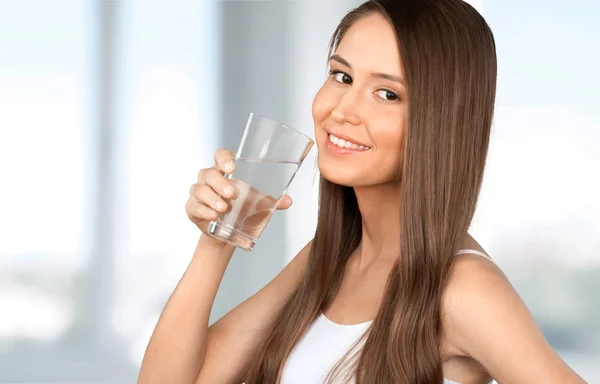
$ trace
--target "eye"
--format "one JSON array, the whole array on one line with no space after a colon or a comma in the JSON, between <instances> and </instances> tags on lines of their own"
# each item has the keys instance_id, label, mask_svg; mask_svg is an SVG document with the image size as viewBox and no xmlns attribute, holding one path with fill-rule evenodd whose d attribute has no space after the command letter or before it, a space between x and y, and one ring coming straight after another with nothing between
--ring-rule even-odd
<instances>
[{"instance_id":1,"label":"eye","mask_svg":"<svg viewBox=\"0 0 600 384\"><path fill-rule=\"evenodd\" d=\"M393 92L388 90L383 89L378 91L377 92L378 96L382 99L390 102L398 100L398 98L399 98L397 94Z\"/></svg>"},{"instance_id":2,"label":"eye","mask_svg":"<svg viewBox=\"0 0 600 384\"><path fill-rule=\"evenodd\" d=\"M347 74L341 71L337 70L329 70L329 75L334 77L335 81L336 81L343 84L351 84L352 82L352 78Z\"/></svg>"}]
</instances>

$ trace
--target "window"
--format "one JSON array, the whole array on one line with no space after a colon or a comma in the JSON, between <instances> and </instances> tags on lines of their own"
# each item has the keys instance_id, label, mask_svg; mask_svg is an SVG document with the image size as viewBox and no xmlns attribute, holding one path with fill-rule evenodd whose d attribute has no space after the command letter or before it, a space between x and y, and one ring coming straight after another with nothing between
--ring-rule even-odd
<instances>
[{"instance_id":1,"label":"window","mask_svg":"<svg viewBox=\"0 0 600 384\"><path fill-rule=\"evenodd\" d=\"M150 333L167 298L193 251L198 234L183 211L189 187L194 181L200 165L211 160L217 123L218 100L214 100L217 65L216 55L217 3L190 1L126 1L122 2L61 0L49 2L0 1L0 173L2 180L0 207L0 308L0 382L135 382L141 358Z\"/></svg>"}]
</instances>

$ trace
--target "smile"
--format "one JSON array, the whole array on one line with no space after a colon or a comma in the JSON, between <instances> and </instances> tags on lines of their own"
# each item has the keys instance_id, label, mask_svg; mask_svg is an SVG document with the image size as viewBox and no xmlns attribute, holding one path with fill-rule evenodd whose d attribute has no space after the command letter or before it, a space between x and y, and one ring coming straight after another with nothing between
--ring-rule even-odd
<instances>
[{"instance_id":1,"label":"smile","mask_svg":"<svg viewBox=\"0 0 600 384\"><path fill-rule=\"evenodd\" d=\"M362 145L357 144L350 141L339 138L332 134L329 134L328 139L330 143L340 148L348 149L358 151L365 151L370 149L370 147Z\"/></svg>"}]
</instances>

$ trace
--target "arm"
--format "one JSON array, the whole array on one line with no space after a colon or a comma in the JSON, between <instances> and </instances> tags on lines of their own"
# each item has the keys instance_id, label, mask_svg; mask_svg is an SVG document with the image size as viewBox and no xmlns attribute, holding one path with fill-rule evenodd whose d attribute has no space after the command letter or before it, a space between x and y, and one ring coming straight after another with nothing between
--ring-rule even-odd
<instances>
[{"instance_id":1,"label":"arm","mask_svg":"<svg viewBox=\"0 0 600 384\"><path fill-rule=\"evenodd\" d=\"M211 243L210 239L202 236L189 266L163 311L149 344L143 361L138 383L221 383L240 382L255 350L263 340L274 316L297 286L302 276L310 248L309 242L274 280L254 295L232 310L212 326L208 327L209 315L222 277L233 252L233 247L227 245Z\"/></svg>"},{"instance_id":2,"label":"arm","mask_svg":"<svg viewBox=\"0 0 600 384\"><path fill-rule=\"evenodd\" d=\"M152 335L144 356L138 380L138 384L161 383L191 383L197 375L206 349L207 331L210 312L219 286L227 266L234 251L234 247L219 241L211 239L203 235L199 241L190 264L167 303Z\"/></svg>"},{"instance_id":3,"label":"arm","mask_svg":"<svg viewBox=\"0 0 600 384\"><path fill-rule=\"evenodd\" d=\"M209 383L230 382L242 376L254 350L262 340L274 313L278 311L296 287L301 278L310 247L306 246L275 279L259 292L226 315L209 329L209 317L219 285L234 251L233 247L211 237L202 235L189 265L163 311L146 350L138 380L139 384L162 383L193 384L196 380ZM197 181L190 190L190 197L186 204L186 211L190 220L205 232L209 222L228 209L228 200L234 196L235 189L222 174L235 170L231 152L221 149L216 152L214 167L200 170ZM277 209L287 209L291 204L290 196L284 195L277 205Z\"/></svg>"},{"instance_id":4,"label":"arm","mask_svg":"<svg viewBox=\"0 0 600 384\"><path fill-rule=\"evenodd\" d=\"M456 350L480 363L498 383L504 384L537 383L557 384L572 383L586 383L558 355L545 339L531 314L501 270L492 262L477 256L468 256L457 259L454 272L449 282L444 299L444 328L447 332L447 338Z\"/></svg>"},{"instance_id":5,"label":"arm","mask_svg":"<svg viewBox=\"0 0 600 384\"><path fill-rule=\"evenodd\" d=\"M197 384L206 383L240 383L243 379L256 351L267 335L273 324L274 318L301 281L308 258L312 240L296 256L269 284L228 313L209 328L206 354L201 371L196 381Z\"/></svg>"}]
</instances>

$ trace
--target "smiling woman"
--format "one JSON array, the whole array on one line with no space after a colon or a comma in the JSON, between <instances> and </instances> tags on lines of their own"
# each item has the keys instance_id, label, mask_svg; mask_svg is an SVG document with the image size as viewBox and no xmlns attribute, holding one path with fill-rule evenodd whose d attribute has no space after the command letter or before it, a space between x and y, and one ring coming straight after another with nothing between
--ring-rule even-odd
<instances>
[{"instance_id":1,"label":"smiling woman","mask_svg":"<svg viewBox=\"0 0 600 384\"><path fill-rule=\"evenodd\" d=\"M490 373L482 363L463 353L457 335L444 332L444 309L453 293L463 290L458 282L476 271L464 271L464 259L456 256L457 247L469 248L457 254L486 255L465 239L466 226L471 218L481 179L489 135L495 92L496 68L493 38L486 24L474 10L462 2L423 2L421 7L407 2L400 8L391 3L372 1L349 13L334 33L329 60L329 76L315 97L312 108L321 176L321 215L311 252L318 261L308 270L306 287L297 290L280 315L286 331L276 328L269 340L257 372L251 371L250 377L267 378L277 374L269 368L283 362L282 383L292 383L301 378L316 382L327 377L332 382L353 376L359 382L442 382L444 374L460 382L489 382ZM477 53L464 57L442 47L473 45ZM490 268L500 281L504 276L489 261L474 259L475 265ZM336 245L338 239L326 232L345 227L340 234L350 245ZM446 68L423 66L425 56L433 63L450 63ZM316 318L296 311L294 307L316 309ZM436 23L443 29L456 32L439 35L439 30L427 28ZM306 300L319 292L324 299L313 303ZM320 349L338 352L330 356L314 352ZM435 236L447 224L446 236ZM385 362L384 354L396 356L395 360ZM426 228L426 235L410 231ZM467 112L460 104L474 106ZM458 65L465 71L453 72ZM289 328L300 330L290 335Z\"/></svg>"},{"instance_id":2,"label":"smiling woman","mask_svg":"<svg viewBox=\"0 0 600 384\"><path fill-rule=\"evenodd\" d=\"M496 91L496 44L488 24L474 8L460 0L370 0L348 13L334 32L329 51L329 75L314 98L312 112L321 175L318 224L314 237L270 284L209 327L205 327L217 289L233 252L232 247L202 235L189 268L167 304L146 352L139 382L233 383L243 381L249 384L276 383L444 383L483 384L495 379L503 383L579 383L584 382L555 354L505 275L467 231L477 205L488 149ZM218 213L231 194L225 192L230 183L222 174L233 167L231 153L223 149L215 153L215 166L201 170L186 206L189 218L203 231L203 223ZM288 208L292 200L283 197L278 208Z\"/></svg>"}]
</instances>

